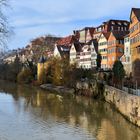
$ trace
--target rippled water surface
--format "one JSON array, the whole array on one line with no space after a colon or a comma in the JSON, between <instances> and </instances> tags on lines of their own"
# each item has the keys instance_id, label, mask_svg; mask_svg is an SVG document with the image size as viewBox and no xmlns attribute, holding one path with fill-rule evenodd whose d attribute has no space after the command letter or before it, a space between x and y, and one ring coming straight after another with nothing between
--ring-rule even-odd
<instances>
[{"instance_id":1,"label":"rippled water surface","mask_svg":"<svg viewBox=\"0 0 140 140\"><path fill-rule=\"evenodd\" d=\"M140 140L140 128L136 127L127 121L117 112L111 108L109 104L103 102L99 102L89 99L82 97L74 97L71 95L59 95L44 91L38 89L21 86L17 86L13 84L5 82L0 82L0 140Z\"/></svg>"}]
</instances>

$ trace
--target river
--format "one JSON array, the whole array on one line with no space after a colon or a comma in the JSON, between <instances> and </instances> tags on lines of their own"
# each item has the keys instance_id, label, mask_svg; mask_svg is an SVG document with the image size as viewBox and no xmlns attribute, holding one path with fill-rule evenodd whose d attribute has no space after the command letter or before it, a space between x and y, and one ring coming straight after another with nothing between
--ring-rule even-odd
<instances>
[{"instance_id":1,"label":"river","mask_svg":"<svg viewBox=\"0 0 140 140\"><path fill-rule=\"evenodd\" d=\"M6 82L0 82L0 140L140 140L140 128L136 127L123 118L120 114L111 107L108 103L96 101L88 98L63 94L64 95L59 95L50 92L35 88L26 86L21 86L14 84Z\"/></svg>"}]
</instances>

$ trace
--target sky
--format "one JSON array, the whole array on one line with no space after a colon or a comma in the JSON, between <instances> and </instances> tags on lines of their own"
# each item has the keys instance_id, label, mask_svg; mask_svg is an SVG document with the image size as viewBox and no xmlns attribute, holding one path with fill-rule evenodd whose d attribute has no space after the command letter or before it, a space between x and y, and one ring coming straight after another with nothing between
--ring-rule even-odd
<instances>
[{"instance_id":1,"label":"sky","mask_svg":"<svg viewBox=\"0 0 140 140\"><path fill-rule=\"evenodd\" d=\"M9 0L9 4L10 6L11 7L6 10L6 15L8 19L10 25L13 29L14 33L15 34L10 37L8 44L8 48L11 49L22 48L26 46L31 40L37 37L42 36L49 34L51 34L57 36L67 36L73 33L73 30L77 29L81 29L85 27L95 27L99 25L103 22L110 19L122 19L129 20L130 12L132 7L135 7L140 8L140 1L138 0Z\"/></svg>"}]
</instances>

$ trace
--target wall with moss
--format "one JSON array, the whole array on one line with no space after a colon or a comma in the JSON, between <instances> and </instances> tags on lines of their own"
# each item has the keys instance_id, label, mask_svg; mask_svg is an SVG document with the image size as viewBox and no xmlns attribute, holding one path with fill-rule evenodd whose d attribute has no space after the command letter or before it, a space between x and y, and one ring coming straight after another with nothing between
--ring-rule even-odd
<instances>
[{"instance_id":1,"label":"wall with moss","mask_svg":"<svg viewBox=\"0 0 140 140\"><path fill-rule=\"evenodd\" d=\"M110 103L115 106L115 108L129 120L129 121L138 126L140 126L140 96L133 95L129 94L128 93L110 86L105 86L104 96L106 101Z\"/></svg>"}]
</instances>

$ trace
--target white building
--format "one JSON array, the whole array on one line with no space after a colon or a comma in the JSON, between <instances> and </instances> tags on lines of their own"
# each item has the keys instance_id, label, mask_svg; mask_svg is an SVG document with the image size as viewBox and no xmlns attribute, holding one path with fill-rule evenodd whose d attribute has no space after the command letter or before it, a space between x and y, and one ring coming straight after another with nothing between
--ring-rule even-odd
<instances>
[{"instance_id":1,"label":"white building","mask_svg":"<svg viewBox=\"0 0 140 140\"><path fill-rule=\"evenodd\" d=\"M60 52L59 52L57 44L55 44L54 53L53 52L54 57L61 57Z\"/></svg>"},{"instance_id":2,"label":"white building","mask_svg":"<svg viewBox=\"0 0 140 140\"><path fill-rule=\"evenodd\" d=\"M131 75L130 74L132 71L132 67L131 54L130 41L130 40L129 36L125 36L124 41L124 54L121 59L122 63L123 63L124 67L125 70L127 75Z\"/></svg>"},{"instance_id":3,"label":"white building","mask_svg":"<svg viewBox=\"0 0 140 140\"><path fill-rule=\"evenodd\" d=\"M77 57L77 55L78 51L77 53L76 48L74 44L72 44L70 51L70 64L72 64L76 63Z\"/></svg>"},{"instance_id":4,"label":"white building","mask_svg":"<svg viewBox=\"0 0 140 140\"><path fill-rule=\"evenodd\" d=\"M82 50L80 53L79 57L79 61L78 66L82 68L87 69L96 68L97 64L96 66L97 52L98 48L97 50L97 44L96 40L93 40L88 44L83 45Z\"/></svg>"}]
</instances>

